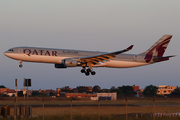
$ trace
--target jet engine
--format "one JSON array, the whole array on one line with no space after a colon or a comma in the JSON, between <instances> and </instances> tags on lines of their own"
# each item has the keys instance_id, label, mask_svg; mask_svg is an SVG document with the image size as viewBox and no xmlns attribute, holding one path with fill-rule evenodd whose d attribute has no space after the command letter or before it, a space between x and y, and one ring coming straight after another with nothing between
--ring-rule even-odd
<instances>
[{"instance_id":1,"label":"jet engine","mask_svg":"<svg viewBox=\"0 0 180 120\"><path fill-rule=\"evenodd\" d=\"M76 67L78 63L76 60L63 60L61 64L55 64L55 68L63 68L72 67Z\"/></svg>"}]
</instances>

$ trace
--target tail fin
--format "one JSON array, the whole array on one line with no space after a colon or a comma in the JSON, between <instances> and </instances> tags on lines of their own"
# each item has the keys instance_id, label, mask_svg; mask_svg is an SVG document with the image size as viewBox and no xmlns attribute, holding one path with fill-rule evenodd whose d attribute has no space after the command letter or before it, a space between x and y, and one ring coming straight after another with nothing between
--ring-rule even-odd
<instances>
[{"instance_id":1,"label":"tail fin","mask_svg":"<svg viewBox=\"0 0 180 120\"><path fill-rule=\"evenodd\" d=\"M165 35L163 36L152 46L146 51L140 54L141 55L145 55L145 58L144 59L147 63L151 61L153 57L162 57L170 41L172 37L172 35Z\"/></svg>"}]
</instances>

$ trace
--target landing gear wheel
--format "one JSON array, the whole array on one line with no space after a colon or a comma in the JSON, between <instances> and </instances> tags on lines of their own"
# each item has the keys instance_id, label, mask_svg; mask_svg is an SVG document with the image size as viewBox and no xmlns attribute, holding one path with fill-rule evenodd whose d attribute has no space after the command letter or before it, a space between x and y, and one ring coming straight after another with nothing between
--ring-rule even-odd
<instances>
[{"instance_id":1,"label":"landing gear wheel","mask_svg":"<svg viewBox=\"0 0 180 120\"><path fill-rule=\"evenodd\" d=\"M82 68L81 73L85 73L86 72L84 68L83 70Z\"/></svg>"},{"instance_id":2,"label":"landing gear wheel","mask_svg":"<svg viewBox=\"0 0 180 120\"><path fill-rule=\"evenodd\" d=\"M21 68L24 66L21 64L18 66Z\"/></svg>"},{"instance_id":3,"label":"landing gear wheel","mask_svg":"<svg viewBox=\"0 0 180 120\"><path fill-rule=\"evenodd\" d=\"M91 69L89 68L88 67L87 72L91 72Z\"/></svg>"},{"instance_id":4,"label":"landing gear wheel","mask_svg":"<svg viewBox=\"0 0 180 120\"><path fill-rule=\"evenodd\" d=\"M90 73L89 72L85 72L85 75L88 76L89 76Z\"/></svg>"},{"instance_id":5,"label":"landing gear wheel","mask_svg":"<svg viewBox=\"0 0 180 120\"><path fill-rule=\"evenodd\" d=\"M93 71L92 70L91 75L95 75L96 73L97 72Z\"/></svg>"},{"instance_id":6,"label":"landing gear wheel","mask_svg":"<svg viewBox=\"0 0 180 120\"><path fill-rule=\"evenodd\" d=\"M20 65L19 66L21 69L23 67L22 62L23 61L19 60Z\"/></svg>"},{"instance_id":7,"label":"landing gear wheel","mask_svg":"<svg viewBox=\"0 0 180 120\"><path fill-rule=\"evenodd\" d=\"M81 72L81 73L85 73L86 76L89 76L91 72L91 75L95 75L96 73L97 72L93 71L93 68L92 70L90 66L87 70L86 67L82 67Z\"/></svg>"},{"instance_id":8,"label":"landing gear wheel","mask_svg":"<svg viewBox=\"0 0 180 120\"><path fill-rule=\"evenodd\" d=\"M81 72L81 73L85 73L86 72L86 68L84 67L82 67Z\"/></svg>"}]
</instances>

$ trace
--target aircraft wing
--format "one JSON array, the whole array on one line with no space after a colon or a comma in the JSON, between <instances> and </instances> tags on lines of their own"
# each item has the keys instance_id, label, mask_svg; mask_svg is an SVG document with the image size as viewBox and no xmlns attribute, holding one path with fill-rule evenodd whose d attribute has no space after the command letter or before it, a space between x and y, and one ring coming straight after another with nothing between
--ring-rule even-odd
<instances>
[{"instance_id":1,"label":"aircraft wing","mask_svg":"<svg viewBox=\"0 0 180 120\"><path fill-rule=\"evenodd\" d=\"M133 47L133 45L132 45L127 48L123 50L114 52L107 53L98 55L83 57L79 58L79 60L80 62L89 64L89 63L94 65L99 64L101 63L99 62L105 62L111 60L109 59L114 59L116 56L117 55L128 51L132 49Z\"/></svg>"}]
</instances>

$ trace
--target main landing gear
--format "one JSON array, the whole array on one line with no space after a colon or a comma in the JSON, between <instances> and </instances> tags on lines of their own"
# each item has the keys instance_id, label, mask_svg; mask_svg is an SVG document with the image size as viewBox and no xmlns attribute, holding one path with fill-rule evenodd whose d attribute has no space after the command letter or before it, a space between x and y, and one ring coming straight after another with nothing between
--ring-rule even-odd
<instances>
[{"instance_id":1,"label":"main landing gear","mask_svg":"<svg viewBox=\"0 0 180 120\"><path fill-rule=\"evenodd\" d=\"M85 73L86 76L89 76L91 72L91 75L95 75L97 73L94 71L91 70L93 69L88 68L87 71L85 67L83 67L81 71L81 73Z\"/></svg>"},{"instance_id":2,"label":"main landing gear","mask_svg":"<svg viewBox=\"0 0 180 120\"><path fill-rule=\"evenodd\" d=\"M22 62L23 61L19 61L20 65L19 66L21 69L23 67Z\"/></svg>"}]
</instances>

